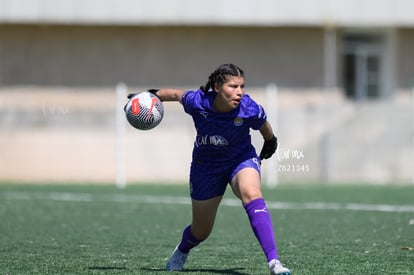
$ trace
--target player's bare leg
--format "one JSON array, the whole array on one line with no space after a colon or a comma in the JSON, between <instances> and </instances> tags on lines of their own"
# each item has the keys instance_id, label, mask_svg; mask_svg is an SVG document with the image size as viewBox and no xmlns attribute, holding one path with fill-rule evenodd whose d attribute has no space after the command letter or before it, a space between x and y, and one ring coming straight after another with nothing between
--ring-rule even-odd
<instances>
[{"instance_id":1,"label":"player's bare leg","mask_svg":"<svg viewBox=\"0 0 414 275\"><path fill-rule=\"evenodd\" d=\"M196 238L201 241L206 239L210 234L213 228L217 212L217 210L222 199L222 196L218 196L207 200L192 200L192 220L191 231Z\"/></svg>"},{"instance_id":2,"label":"player's bare leg","mask_svg":"<svg viewBox=\"0 0 414 275\"><path fill-rule=\"evenodd\" d=\"M186 227L183 232L181 241L174 250L167 264L166 269L171 271L178 270L182 270L190 250L204 240L209 236L213 228L217 210L223 196L219 196L206 200L192 200L192 224Z\"/></svg>"},{"instance_id":3,"label":"player's bare leg","mask_svg":"<svg viewBox=\"0 0 414 275\"><path fill-rule=\"evenodd\" d=\"M247 204L251 201L263 197L261 190L260 176L257 170L253 168L246 168L241 170L236 174L231 183L231 186L234 194L242 201L243 205Z\"/></svg>"}]
</instances>

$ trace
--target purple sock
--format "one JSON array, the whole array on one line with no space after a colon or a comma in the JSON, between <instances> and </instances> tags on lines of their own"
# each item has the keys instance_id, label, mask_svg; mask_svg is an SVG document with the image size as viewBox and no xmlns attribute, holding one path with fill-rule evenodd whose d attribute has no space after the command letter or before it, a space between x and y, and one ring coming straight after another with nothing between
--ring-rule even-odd
<instances>
[{"instance_id":1,"label":"purple sock","mask_svg":"<svg viewBox=\"0 0 414 275\"><path fill-rule=\"evenodd\" d=\"M180 251L184 253L188 253L193 247L197 246L200 242L195 238L191 232L191 225L188 225L183 232L182 237L182 239L178 247Z\"/></svg>"},{"instance_id":2,"label":"purple sock","mask_svg":"<svg viewBox=\"0 0 414 275\"><path fill-rule=\"evenodd\" d=\"M262 198L258 198L248 203L244 206L250 221L251 226L255 235L261 246L263 251L267 258L268 262L274 259L279 259L275 240L273 227L270 215L266 207L265 200Z\"/></svg>"}]
</instances>

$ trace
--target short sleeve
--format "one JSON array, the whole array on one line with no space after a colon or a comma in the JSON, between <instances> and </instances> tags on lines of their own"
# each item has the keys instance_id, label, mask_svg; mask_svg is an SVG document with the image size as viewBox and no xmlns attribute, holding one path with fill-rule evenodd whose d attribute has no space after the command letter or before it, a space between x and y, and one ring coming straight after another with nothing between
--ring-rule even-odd
<instances>
[{"instance_id":1,"label":"short sleeve","mask_svg":"<svg viewBox=\"0 0 414 275\"><path fill-rule=\"evenodd\" d=\"M186 113L191 114L193 109L194 104L195 92L193 91L187 91L183 94L182 99L182 103L184 110Z\"/></svg>"},{"instance_id":2,"label":"short sleeve","mask_svg":"<svg viewBox=\"0 0 414 275\"><path fill-rule=\"evenodd\" d=\"M265 122L267 118L264 108L259 104L254 104L255 106L251 109L255 109L254 114L254 116L252 116L251 127L251 128L255 130L259 130L262 126L264 122Z\"/></svg>"}]
</instances>

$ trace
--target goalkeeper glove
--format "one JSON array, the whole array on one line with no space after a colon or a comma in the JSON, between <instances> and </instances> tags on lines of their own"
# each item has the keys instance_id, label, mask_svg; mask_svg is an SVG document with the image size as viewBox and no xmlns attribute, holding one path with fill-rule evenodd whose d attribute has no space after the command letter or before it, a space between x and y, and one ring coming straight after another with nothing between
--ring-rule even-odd
<instances>
[{"instance_id":1,"label":"goalkeeper glove","mask_svg":"<svg viewBox=\"0 0 414 275\"><path fill-rule=\"evenodd\" d=\"M160 100L161 101L162 101L160 97L156 94L159 90L160 89L148 89L147 91L153 94L159 98Z\"/></svg>"},{"instance_id":2,"label":"goalkeeper glove","mask_svg":"<svg viewBox=\"0 0 414 275\"><path fill-rule=\"evenodd\" d=\"M160 97L155 94L160 90L156 89L150 89L146 91L149 92L153 94L158 97L160 100L161 101L162 101L161 98L159 98ZM127 96L128 99L130 99L139 93L133 92L133 93L129 93ZM124 110L126 113L126 107L128 103L126 105L125 103Z\"/></svg>"},{"instance_id":3,"label":"goalkeeper glove","mask_svg":"<svg viewBox=\"0 0 414 275\"><path fill-rule=\"evenodd\" d=\"M269 140L265 140L261 151L260 154L260 158L261 160L270 158L276 151L278 146L277 137L273 135L273 137Z\"/></svg>"},{"instance_id":4,"label":"goalkeeper glove","mask_svg":"<svg viewBox=\"0 0 414 275\"><path fill-rule=\"evenodd\" d=\"M147 92L151 93L158 97L158 98L160 97L155 94L160 90L158 89L148 89ZM130 99L139 93L129 93L127 96L128 99Z\"/></svg>"}]
</instances>

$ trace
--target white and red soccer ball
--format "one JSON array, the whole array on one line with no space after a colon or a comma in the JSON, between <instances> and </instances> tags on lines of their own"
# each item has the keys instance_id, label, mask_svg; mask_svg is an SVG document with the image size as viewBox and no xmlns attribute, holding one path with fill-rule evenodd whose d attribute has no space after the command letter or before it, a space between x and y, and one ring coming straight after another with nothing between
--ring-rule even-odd
<instances>
[{"instance_id":1,"label":"white and red soccer ball","mask_svg":"<svg viewBox=\"0 0 414 275\"><path fill-rule=\"evenodd\" d=\"M130 98L125 108L126 117L129 123L135 128L141 130L147 130L155 128L162 121L164 113L163 105L159 97L151 93L146 91L137 94Z\"/></svg>"}]
</instances>

